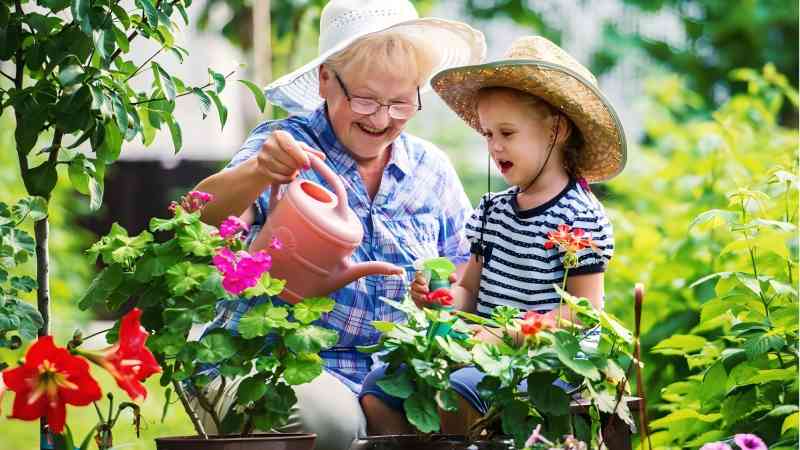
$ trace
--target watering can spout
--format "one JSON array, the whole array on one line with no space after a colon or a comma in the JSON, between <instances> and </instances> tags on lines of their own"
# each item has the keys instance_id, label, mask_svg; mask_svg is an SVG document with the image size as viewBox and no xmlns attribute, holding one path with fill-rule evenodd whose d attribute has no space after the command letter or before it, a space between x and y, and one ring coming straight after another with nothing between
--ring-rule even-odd
<instances>
[{"instance_id":1,"label":"watering can spout","mask_svg":"<svg viewBox=\"0 0 800 450\"><path fill-rule=\"evenodd\" d=\"M372 275L391 275L404 276L406 272L402 268L391 263L375 261L370 261L353 264L349 264L337 273L331 275L332 278L331 283L336 290L362 277Z\"/></svg>"}]
</instances>

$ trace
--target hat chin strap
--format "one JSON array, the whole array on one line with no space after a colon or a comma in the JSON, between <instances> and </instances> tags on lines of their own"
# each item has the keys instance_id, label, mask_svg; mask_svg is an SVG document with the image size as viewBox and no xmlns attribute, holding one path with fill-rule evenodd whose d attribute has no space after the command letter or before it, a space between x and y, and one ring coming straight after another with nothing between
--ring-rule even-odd
<instances>
[{"instance_id":1,"label":"hat chin strap","mask_svg":"<svg viewBox=\"0 0 800 450\"><path fill-rule=\"evenodd\" d=\"M526 185L524 189L519 190L518 192L523 193L533 186L533 185L541 175L549 160L556 143L557 137L558 136L561 114L556 114L556 119L553 127L552 134L552 138L548 150L547 156L544 162L541 166L534 178Z\"/></svg>"}]
</instances>

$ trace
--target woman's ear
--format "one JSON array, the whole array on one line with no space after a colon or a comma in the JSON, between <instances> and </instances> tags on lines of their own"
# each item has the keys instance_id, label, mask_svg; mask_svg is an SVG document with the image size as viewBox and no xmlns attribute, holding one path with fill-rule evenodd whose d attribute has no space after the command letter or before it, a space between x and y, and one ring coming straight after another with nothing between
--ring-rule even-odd
<instances>
[{"instance_id":1,"label":"woman's ear","mask_svg":"<svg viewBox=\"0 0 800 450\"><path fill-rule=\"evenodd\" d=\"M332 77L331 71L323 64L318 67L319 87L319 93L320 97L327 100L331 87L330 88Z\"/></svg>"}]
</instances>

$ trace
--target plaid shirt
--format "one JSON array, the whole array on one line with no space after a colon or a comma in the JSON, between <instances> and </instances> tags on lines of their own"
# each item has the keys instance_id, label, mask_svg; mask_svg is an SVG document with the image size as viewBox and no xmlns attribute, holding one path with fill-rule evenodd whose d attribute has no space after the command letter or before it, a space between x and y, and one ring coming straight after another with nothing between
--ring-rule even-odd
<instances>
[{"instance_id":1,"label":"plaid shirt","mask_svg":"<svg viewBox=\"0 0 800 450\"><path fill-rule=\"evenodd\" d=\"M428 142L403 132L392 144L391 159L384 170L379 190L371 202L357 169L356 163L336 138L324 106L309 115L265 122L255 128L227 167L234 167L256 155L269 133L276 129L286 130L298 139L325 153L327 164L339 175L346 187L349 205L361 221L364 232L363 242L351 256L352 262L373 261L386 261L407 269L404 281L398 277L368 276L357 280L330 295L336 302L334 310L323 317L318 324L339 332L340 339L335 347L320 354L328 370L356 393L360 392L361 382L374 364L371 355L358 352L356 346L376 344L380 334L371 324L374 320L398 322L404 319L403 314L381 301L382 297L401 301L414 275L413 260L444 255L457 264L465 263L469 256L469 244L464 233L464 227L472 208L454 169L444 153ZM216 318L205 330L222 327L235 331L241 316L251 308L268 300L264 297L218 302ZM256 199L257 217L248 237L251 241L263 225L269 201L269 188ZM299 176L331 188L314 170L301 171Z\"/></svg>"}]
</instances>

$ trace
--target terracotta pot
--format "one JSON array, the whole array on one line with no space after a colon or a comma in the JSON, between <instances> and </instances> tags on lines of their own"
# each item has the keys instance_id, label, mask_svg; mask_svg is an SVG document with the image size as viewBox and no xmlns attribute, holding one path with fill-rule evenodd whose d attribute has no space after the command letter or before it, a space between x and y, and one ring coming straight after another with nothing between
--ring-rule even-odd
<instances>
[{"instance_id":1,"label":"terracotta pot","mask_svg":"<svg viewBox=\"0 0 800 450\"><path fill-rule=\"evenodd\" d=\"M316 434L306 433L271 433L269 434L260 434L244 437L233 435L222 437L211 436L208 440L195 436L168 437L155 439L157 450L313 450Z\"/></svg>"},{"instance_id":2,"label":"terracotta pot","mask_svg":"<svg viewBox=\"0 0 800 450\"><path fill-rule=\"evenodd\" d=\"M357 440L351 445L350 450L515 450L512 440L495 440L489 441L467 442L464 436L456 435L386 435L384 436L372 436Z\"/></svg>"}]
</instances>

